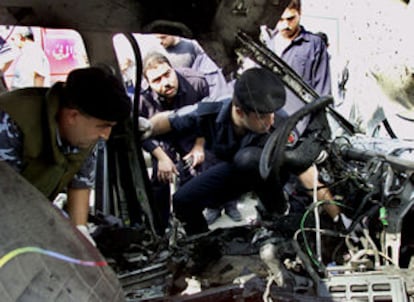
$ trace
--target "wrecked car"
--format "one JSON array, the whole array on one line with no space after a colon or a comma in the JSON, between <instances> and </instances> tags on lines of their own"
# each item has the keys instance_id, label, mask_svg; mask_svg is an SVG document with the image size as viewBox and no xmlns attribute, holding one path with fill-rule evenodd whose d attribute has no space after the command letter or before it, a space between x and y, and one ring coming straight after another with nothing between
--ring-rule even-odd
<instances>
[{"instance_id":1,"label":"wrecked car","mask_svg":"<svg viewBox=\"0 0 414 302\"><path fill-rule=\"evenodd\" d=\"M351 301L412 301L414 294L414 245L410 222L414 200L414 147L412 141L386 137L371 137L358 132L354 126L331 106L332 98L319 96L310 88L282 61L257 41L259 25L265 24L273 27L289 1L222 0L218 1L144 1L124 0L111 2L91 1L62 2L39 0L25 1L3 0L0 6L0 24L11 26L34 26L76 30L84 41L89 63L110 65L120 77L120 70L113 44L113 36L122 32L131 44L137 62L135 87L140 87L141 61L139 47L132 33L160 32L196 38L228 76L237 69L237 53L242 53L260 65L280 75L287 87L303 99L304 107L293 115L281 130L271 136L266 145L260 163L261 176L268 177L269 168L279 169L292 150L285 143L290 132L298 121L310 113L320 112L328 117L330 127L342 130L319 142L324 155L318 166L320 170L319 175L335 194L335 200L353 221L349 229L338 228L319 212L322 202L313 201L302 215L288 215L278 220L257 219L245 225L216 229L204 234L188 237L183 234L179 222L173 216L166 237L159 237L154 230L154 218L145 160L140 148L140 135L138 121L138 93L133 96L134 110L132 119L115 127L107 144L99 149L94 205L90 219L96 226L93 236L97 243L96 249L34 188L5 164L0 162L1 217L0 274L0 296L2 301L213 301Z\"/></svg>"}]
</instances>

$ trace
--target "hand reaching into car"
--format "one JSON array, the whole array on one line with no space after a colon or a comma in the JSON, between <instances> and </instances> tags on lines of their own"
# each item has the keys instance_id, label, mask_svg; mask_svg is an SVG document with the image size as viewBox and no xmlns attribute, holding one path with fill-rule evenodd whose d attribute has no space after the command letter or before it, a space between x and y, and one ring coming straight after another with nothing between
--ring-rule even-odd
<instances>
[{"instance_id":1,"label":"hand reaching into car","mask_svg":"<svg viewBox=\"0 0 414 302\"><path fill-rule=\"evenodd\" d=\"M139 117L138 124L138 129L141 134L141 139L144 140L151 136L152 132L153 126L149 119L147 119L143 117Z\"/></svg>"},{"instance_id":2,"label":"hand reaching into car","mask_svg":"<svg viewBox=\"0 0 414 302\"><path fill-rule=\"evenodd\" d=\"M197 138L192 149L191 149L189 153L184 156L183 159L188 167L192 169L193 169L197 166L203 163L205 159L204 142L205 142L204 138L200 137L198 138Z\"/></svg>"},{"instance_id":3,"label":"hand reaching into car","mask_svg":"<svg viewBox=\"0 0 414 302\"><path fill-rule=\"evenodd\" d=\"M193 168L203 163L205 159L205 155L204 150L192 149L188 154L183 157L184 162L186 163L186 167L194 169Z\"/></svg>"}]
</instances>

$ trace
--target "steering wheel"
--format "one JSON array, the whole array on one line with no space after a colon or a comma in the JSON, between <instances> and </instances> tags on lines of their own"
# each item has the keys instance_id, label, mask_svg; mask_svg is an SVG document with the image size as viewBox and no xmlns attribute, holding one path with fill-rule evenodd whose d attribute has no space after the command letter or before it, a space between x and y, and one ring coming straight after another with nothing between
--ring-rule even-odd
<instances>
[{"instance_id":1,"label":"steering wheel","mask_svg":"<svg viewBox=\"0 0 414 302\"><path fill-rule=\"evenodd\" d=\"M263 149L260 160L259 167L260 174L263 179L267 179L272 169L276 179L276 185L282 186L280 182L281 168L285 162L285 154L286 144L288 140L288 137L298 122L304 117L309 114L317 112L323 109L328 105L333 103L333 98L329 96L321 97L312 102L307 104L288 118L288 119L269 136Z\"/></svg>"}]
</instances>

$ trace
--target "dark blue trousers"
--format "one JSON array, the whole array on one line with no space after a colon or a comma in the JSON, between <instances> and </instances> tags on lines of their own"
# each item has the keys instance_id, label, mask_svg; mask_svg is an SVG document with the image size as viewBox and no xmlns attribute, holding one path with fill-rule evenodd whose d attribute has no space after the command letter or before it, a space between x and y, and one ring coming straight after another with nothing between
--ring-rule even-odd
<instances>
[{"instance_id":1,"label":"dark blue trousers","mask_svg":"<svg viewBox=\"0 0 414 302\"><path fill-rule=\"evenodd\" d=\"M271 175L265 180L261 178L259 171L259 163L261 151L261 147L247 147L238 151L234 157L232 162L222 162L215 165L190 180L177 190L173 196L173 201L174 211L178 219L184 223L184 227L188 235L200 233L208 231L207 223L202 213L203 209L207 207L218 207L233 199L237 198L241 195L248 192L253 191L257 194L262 204L269 213L283 213L287 206L285 200L277 200L276 196L280 196L279 187L275 186Z\"/></svg>"}]
</instances>

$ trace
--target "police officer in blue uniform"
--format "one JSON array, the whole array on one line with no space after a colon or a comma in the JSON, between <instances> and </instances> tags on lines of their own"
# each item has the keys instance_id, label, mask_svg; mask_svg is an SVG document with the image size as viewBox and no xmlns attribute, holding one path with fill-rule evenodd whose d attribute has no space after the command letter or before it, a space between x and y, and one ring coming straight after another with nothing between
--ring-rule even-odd
<instances>
[{"instance_id":1,"label":"police officer in blue uniform","mask_svg":"<svg viewBox=\"0 0 414 302\"><path fill-rule=\"evenodd\" d=\"M151 120L153 124L153 136L170 131L184 135L196 132L197 136L205 137L205 148L213 152L222 161L190 180L173 195L173 204L176 215L184 224L187 235L195 234L208 231L208 225L202 214L203 209L207 207L217 207L247 192L254 191L269 214L282 215L287 209L286 201L282 198L277 201L280 191L276 192L272 177L265 179L261 178L258 170L261 151L268 136L275 128L275 112L285 104L285 89L283 84L277 76L268 70L259 68L253 68L244 72L235 85L234 96L214 102L201 102L194 106L193 111L185 107L185 112L177 111L173 113L166 113L154 116Z\"/></svg>"},{"instance_id":2,"label":"police officer in blue uniform","mask_svg":"<svg viewBox=\"0 0 414 302\"><path fill-rule=\"evenodd\" d=\"M314 172L314 167L311 166L315 158L300 159L304 163L292 170L291 162L283 165L276 178L275 171L270 171L269 177L262 179L259 170L259 164L263 148L270 134L286 122L287 114L285 110L285 87L276 74L264 68L252 68L243 72L235 84L233 96L214 102L201 102L189 108L185 107L179 110L155 115L150 119L152 126L152 135L157 136L171 131L181 135L187 135L192 132L205 139L205 148L214 153L222 161L192 179L176 191L173 197L173 203L176 216L184 223L184 227L188 235L200 233L208 231L207 223L202 214L203 209L207 207L217 207L245 193L253 191L259 198L262 209L267 216L276 219L287 212L289 207L282 189L283 184L287 182L292 173L297 175L299 179L306 188L312 188ZM335 205L324 204L323 208L334 221L341 217L339 208ZM334 200L327 187L317 192L317 200ZM275 184L275 179L279 179L279 185ZM306 130L301 137L306 135Z\"/></svg>"}]
</instances>

